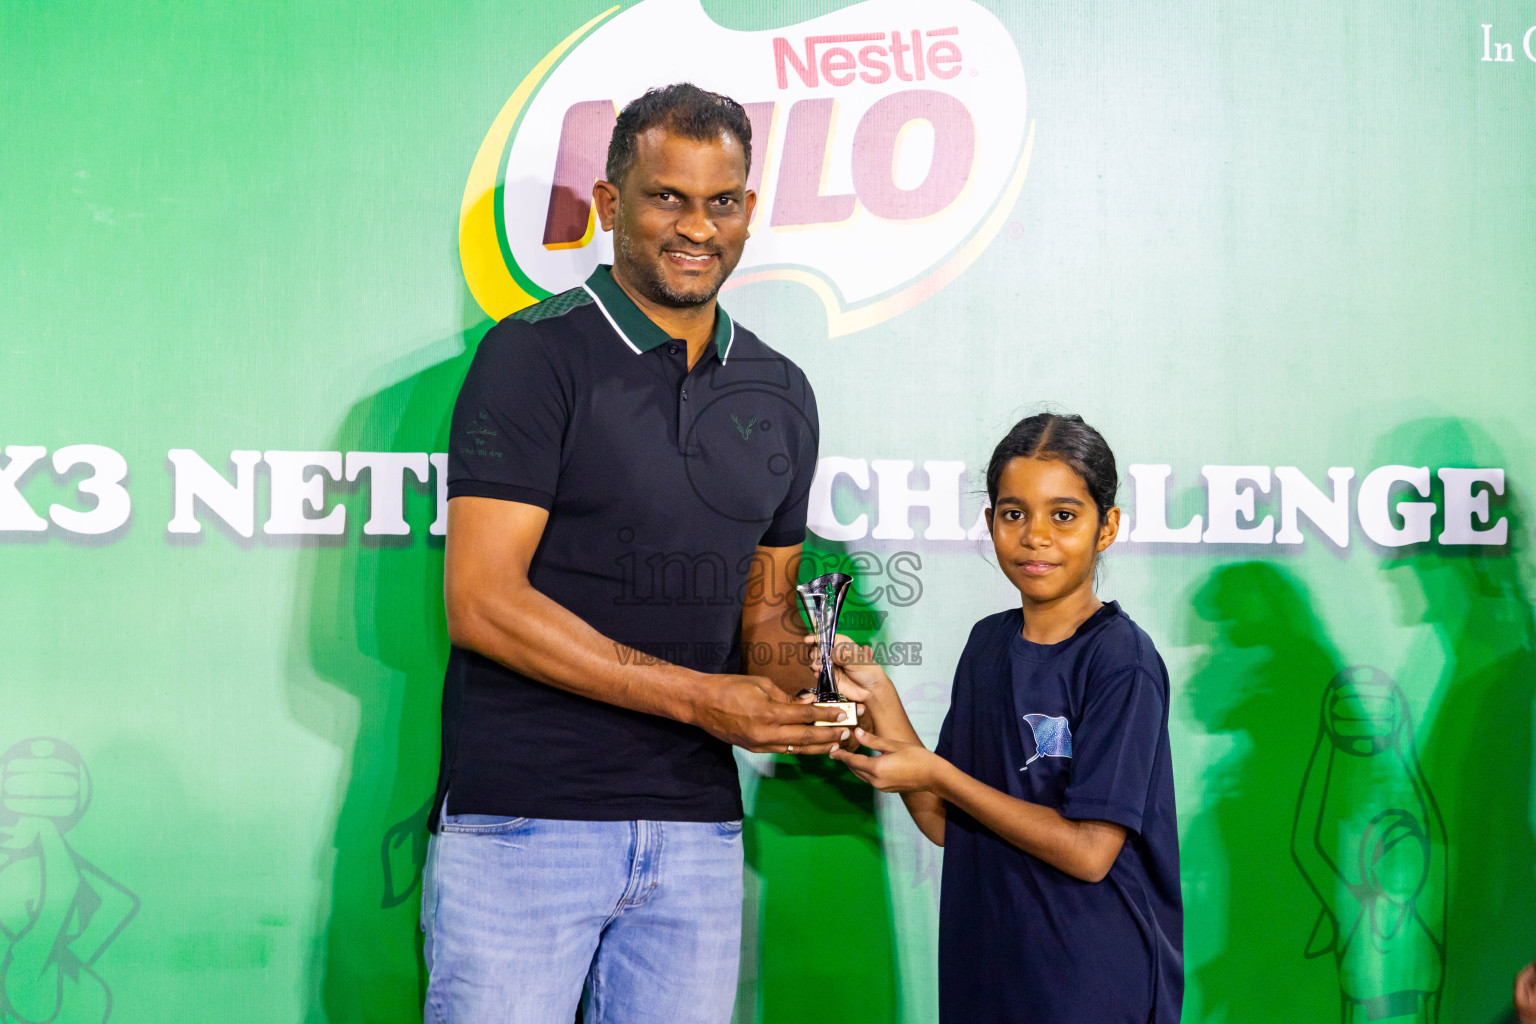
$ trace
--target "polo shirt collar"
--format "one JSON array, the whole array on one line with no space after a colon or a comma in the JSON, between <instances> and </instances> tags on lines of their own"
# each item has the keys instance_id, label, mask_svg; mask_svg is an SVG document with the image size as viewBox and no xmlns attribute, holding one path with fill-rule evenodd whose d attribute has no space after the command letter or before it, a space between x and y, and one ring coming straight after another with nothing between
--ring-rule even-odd
<instances>
[{"instance_id":1,"label":"polo shirt collar","mask_svg":"<svg viewBox=\"0 0 1536 1024\"><path fill-rule=\"evenodd\" d=\"M631 350L638 354L647 352L673 339L644 313L612 278L610 265L599 264L583 286L595 301L610 325ZM734 322L717 302L712 341L723 365L726 361L734 336Z\"/></svg>"}]
</instances>

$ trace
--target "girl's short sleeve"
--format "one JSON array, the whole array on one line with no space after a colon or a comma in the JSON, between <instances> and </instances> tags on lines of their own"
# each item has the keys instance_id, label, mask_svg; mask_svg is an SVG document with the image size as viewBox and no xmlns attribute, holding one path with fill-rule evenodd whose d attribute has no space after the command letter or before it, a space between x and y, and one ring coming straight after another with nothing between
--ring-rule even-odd
<instances>
[{"instance_id":1,"label":"girl's short sleeve","mask_svg":"<svg viewBox=\"0 0 1536 1024\"><path fill-rule=\"evenodd\" d=\"M950 760L952 749L952 734L953 706L946 712L934 750L939 757Z\"/></svg>"},{"instance_id":2,"label":"girl's short sleeve","mask_svg":"<svg viewBox=\"0 0 1536 1024\"><path fill-rule=\"evenodd\" d=\"M1143 667L1131 666L1090 684L1082 715L1072 741L1071 774L1061 811L1065 818L1108 820L1140 833L1153 774L1161 746L1166 742L1166 690L1159 680Z\"/></svg>"}]
</instances>

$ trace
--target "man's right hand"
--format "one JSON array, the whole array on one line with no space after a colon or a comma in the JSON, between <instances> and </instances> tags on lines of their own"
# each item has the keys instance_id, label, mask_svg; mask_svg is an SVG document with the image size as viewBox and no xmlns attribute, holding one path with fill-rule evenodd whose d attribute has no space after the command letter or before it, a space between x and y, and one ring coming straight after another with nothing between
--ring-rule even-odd
<instances>
[{"instance_id":1,"label":"man's right hand","mask_svg":"<svg viewBox=\"0 0 1536 1024\"><path fill-rule=\"evenodd\" d=\"M849 736L853 723L843 726L818 726L811 724L827 715L826 710L809 704L789 702L772 681L764 677L741 675L715 676L707 693L699 698L690 717L691 723L720 739L754 753L827 754Z\"/></svg>"}]
</instances>

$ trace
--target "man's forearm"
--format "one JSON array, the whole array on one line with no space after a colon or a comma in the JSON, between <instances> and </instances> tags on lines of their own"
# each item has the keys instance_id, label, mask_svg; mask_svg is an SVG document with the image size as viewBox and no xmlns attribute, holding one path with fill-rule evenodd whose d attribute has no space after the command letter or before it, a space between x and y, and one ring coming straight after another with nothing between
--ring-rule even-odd
<instances>
[{"instance_id":1,"label":"man's forearm","mask_svg":"<svg viewBox=\"0 0 1536 1024\"><path fill-rule=\"evenodd\" d=\"M698 693L710 678L705 674L652 658L605 637L573 613L525 582L449 603L449 633L453 644L479 653L541 683L610 704L691 723Z\"/></svg>"},{"instance_id":2,"label":"man's forearm","mask_svg":"<svg viewBox=\"0 0 1536 1024\"><path fill-rule=\"evenodd\" d=\"M747 673L767 677L786 695L792 697L804 689L816 687L816 677L809 664L810 648L805 644L803 634L792 632L786 627L784 614L754 622L744 619L742 640L744 669Z\"/></svg>"},{"instance_id":3,"label":"man's forearm","mask_svg":"<svg viewBox=\"0 0 1536 1024\"><path fill-rule=\"evenodd\" d=\"M605 637L582 619L533 587L527 574L547 520L545 509L522 503L464 496L450 499L444 578L449 635L454 645L473 651L544 684L609 704L689 723L724 741L753 751L782 750L791 746L809 753L824 753L841 738L837 730L816 726L814 709L798 707L773 693L766 680L739 674L708 674L657 660Z\"/></svg>"},{"instance_id":4,"label":"man's forearm","mask_svg":"<svg viewBox=\"0 0 1536 1024\"><path fill-rule=\"evenodd\" d=\"M742 638L744 671L771 679L777 688L791 699L802 690L816 685L816 678L809 665L810 650L805 643L799 617L795 581L800 568L802 545L778 548L758 547L754 553L742 615Z\"/></svg>"}]
</instances>

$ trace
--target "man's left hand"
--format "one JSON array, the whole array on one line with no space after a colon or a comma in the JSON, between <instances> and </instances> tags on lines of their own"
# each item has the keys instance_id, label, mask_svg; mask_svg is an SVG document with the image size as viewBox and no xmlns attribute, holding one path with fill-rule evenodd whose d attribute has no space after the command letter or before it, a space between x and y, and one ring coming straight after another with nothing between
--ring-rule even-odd
<instances>
[{"instance_id":1,"label":"man's left hand","mask_svg":"<svg viewBox=\"0 0 1536 1024\"><path fill-rule=\"evenodd\" d=\"M792 700L796 703L804 704L816 702L816 690L808 688L798 692ZM842 741L840 745L842 749L855 753L859 748L858 739L851 733L848 738ZM864 705L858 703L856 712L858 716L862 716L865 711ZM855 725L855 721L847 721L839 724Z\"/></svg>"}]
</instances>

